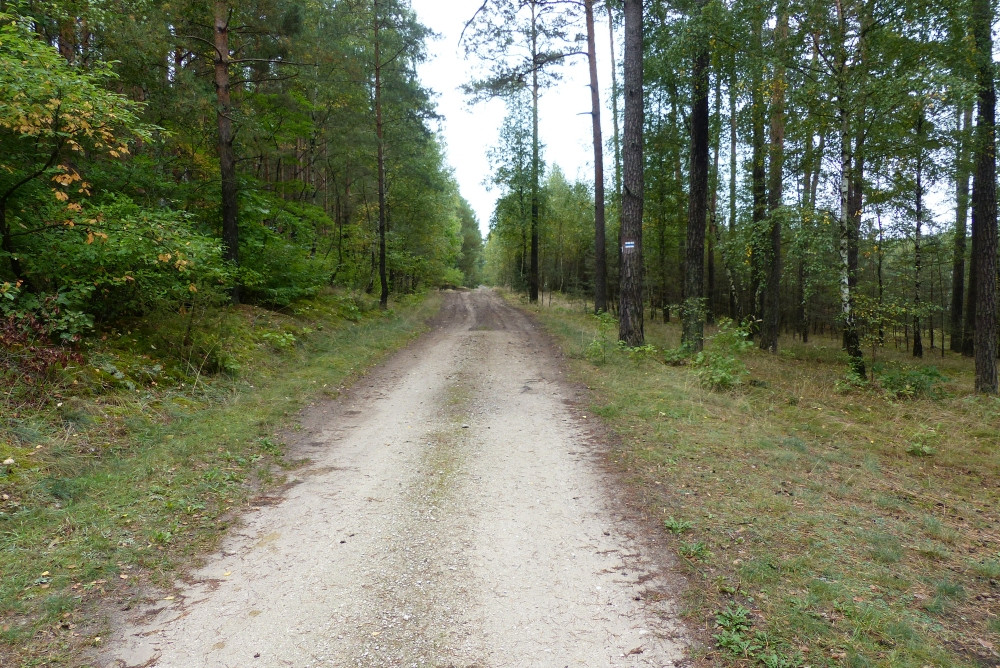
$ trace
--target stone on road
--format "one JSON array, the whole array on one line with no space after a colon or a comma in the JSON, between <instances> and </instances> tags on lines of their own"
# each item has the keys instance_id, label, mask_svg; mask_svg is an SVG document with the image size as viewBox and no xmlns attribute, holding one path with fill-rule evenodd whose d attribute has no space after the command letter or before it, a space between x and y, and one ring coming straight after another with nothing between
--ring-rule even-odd
<instances>
[{"instance_id":1,"label":"stone on road","mask_svg":"<svg viewBox=\"0 0 1000 668\"><path fill-rule=\"evenodd\" d=\"M686 642L664 579L664 568L641 538L642 530L624 517L600 465L601 448L588 433L587 419L574 404L550 347L531 321L488 290L448 293L434 331L366 377L341 399L307 410L292 455L309 458L278 502L257 506L169 600L158 600L122 620L98 665L165 668L382 667L433 666L463 668L598 666L673 666L683 664Z\"/></svg>"}]
</instances>

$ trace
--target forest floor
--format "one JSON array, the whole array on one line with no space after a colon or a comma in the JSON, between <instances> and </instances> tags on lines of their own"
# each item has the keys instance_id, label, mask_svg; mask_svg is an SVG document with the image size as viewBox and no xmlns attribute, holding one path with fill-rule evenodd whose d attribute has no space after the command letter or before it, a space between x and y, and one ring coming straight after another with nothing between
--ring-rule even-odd
<instances>
[{"instance_id":1,"label":"forest floor","mask_svg":"<svg viewBox=\"0 0 1000 668\"><path fill-rule=\"evenodd\" d=\"M700 359L681 352L679 323L646 320L644 348L620 349L614 320L594 318L589 304L557 298L533 309L561 344L571 378L589 388L591 412L618 435L612 459L669 539L689 582L679 602L682 616L692 633L712 638L691 652L697 666L904 668L1000 666L1000 398L973 394L972 360L938 347L926 347L923 360L912 357L903 338L888 337L873 364L868 348L868 378L849 377L839 339L812 335L807 343L783 335L777 355L733 344L732 330L708 326L705 353Z\"/></svg>"},{"instance_id":2,"label":"forest floor","mask_svg":"<svg viewBox=\"0 0 1000 668\"><path fill-rule=\"evenodd\" d=\"M532 321L489 290L448 293L431 331L340 396L313 405L301 414L299 427L287 433L288 458L305 460L281 485L253 499L214 554L172 587L148 589L112 609L115 629L88 660L100 666L299 666L649 666L683 665L689 639L677 618L675 600L682 586L664 544L669 536L642 513L608 466L608 438L586 407L586 397L564 378L560 355Z\"/></svg>"}]
</instances>

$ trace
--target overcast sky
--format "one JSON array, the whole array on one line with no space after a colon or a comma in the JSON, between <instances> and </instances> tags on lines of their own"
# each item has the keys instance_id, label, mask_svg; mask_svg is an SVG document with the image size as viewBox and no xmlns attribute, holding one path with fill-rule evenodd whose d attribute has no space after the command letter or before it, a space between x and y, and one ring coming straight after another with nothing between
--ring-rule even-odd
<instances>
[{"instance_id":1,"label":"overcast sky","mask_svg":"<svg viewBox=\"0 0 1000 668\"><path fill-rule=\"evenodd\" d=\"M476 213L485 236L499 191L489 191L485 183L491 172L486 152L497 143L498 132L505 114L504 104L498 100L471 106L459 87L471 79L474 69L466 60L458 43L464 24L481 4L480 0L412 0L412 6L422 24L442 36L428 44L429 60L418 69L423 84L438 94L436 101L439 113L444 117L439 129L446 148L447 160L454 170L462 195L469 201ZM545 147L544 159L548 165L558 164L570 179L593 180L593 152L587 65L585 57L576 57L563 70L564 77L557 87L543 90L540 105L540 138ZM610 61L606 20L598 13L597 51L602 100L608 107L610 84ZM602 111L606 138L611 132L610 111Z\"/></svg>"}]
</instances>

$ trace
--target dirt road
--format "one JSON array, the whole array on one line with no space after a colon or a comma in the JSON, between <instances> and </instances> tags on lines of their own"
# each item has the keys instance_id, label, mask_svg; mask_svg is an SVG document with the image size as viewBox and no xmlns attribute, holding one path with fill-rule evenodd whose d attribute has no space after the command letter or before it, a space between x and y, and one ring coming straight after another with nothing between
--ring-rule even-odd
<instances>
[{"instance_id":1,"label":"dirt road","mask_svg":"<svg viewBox=\"0 0 1000 668\"><path fill-rule=\"evenodd\" d=\"M166 668L379 667L430 666L464 668L681 665L685 644L659 566L648 559L650 541L622 516L598 464L600 444L588 435L587 416L573 403L552 351L530 321L488 290L448 294L435 330L368 376L343 398L305 413L298 454L311 459L282 497L247 514L243 523L172 598L129 612L98 665Z\"/></svg>"}]
</instances>

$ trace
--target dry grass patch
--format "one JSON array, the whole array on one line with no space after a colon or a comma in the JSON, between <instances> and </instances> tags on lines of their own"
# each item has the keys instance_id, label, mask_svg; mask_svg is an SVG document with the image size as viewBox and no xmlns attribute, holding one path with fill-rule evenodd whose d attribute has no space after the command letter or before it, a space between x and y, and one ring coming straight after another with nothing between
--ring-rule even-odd
<instances>
[{"instance_id":1,"label":"dry grass patch","mask_svg":"<svg viewBox=\"0 0 1000 668\"><path fill-rule=\"evenodd\" d=\"M559 306L539 310L542 320L562 341L578 377L594 391L594 410L622 436L617 461L645 491L693 577L686 607L693 622L713 636L700 661L763 666L971 666L1000 664L1000 400L972 395L971 361L937 350L920 364L899 351L879 351L887 365L867 384L848 377L837 341L822 337L806 345L785 339L777 357L752 349L738 355L749 374L733 392L707 390L690 366L670 366L680 333L674 324L647 323L647 340L657 352L637 358L613 347L604 364L587 360L587 348L607 333L593 316ZM931 392L898 390L900 378L919 384L935 373L923 367L932 364L946 381L934 380Z\"/></svg>"}]
</instances>

